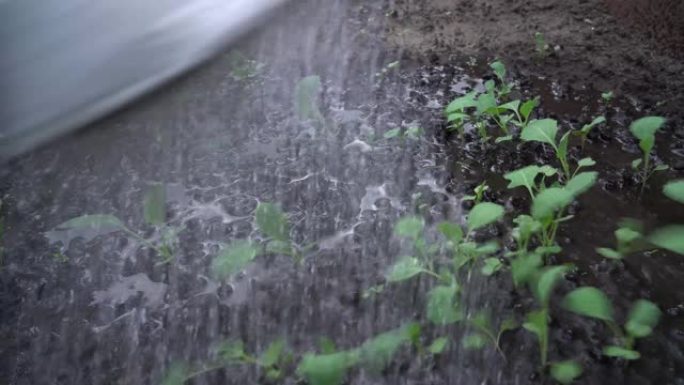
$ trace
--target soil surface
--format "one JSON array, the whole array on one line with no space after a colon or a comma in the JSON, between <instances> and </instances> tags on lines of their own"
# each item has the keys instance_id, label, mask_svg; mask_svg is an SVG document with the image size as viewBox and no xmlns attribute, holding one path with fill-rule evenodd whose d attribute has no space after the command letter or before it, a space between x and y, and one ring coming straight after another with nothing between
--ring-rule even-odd
<instances>
[{"instance_id":1,"label":"soil surface","mask_svg":"<svg viewBox=\"0 0 684 385\"><path fill-rule=\"evenodd\" d=\"M577 384L684 384L684 257L659 251L636 253L620 261L606 261L594 248L615 246L613 232L622 217L640 218L648 230L668 223L684 223L684 207L661 196L663 183L684 176L684 64L677 58L679 39L674 32L654 34L637 1L623 6L596 1L418 0L377 1L311 0L287 7L274 21L210 63L140 102L79 132L0 167L0 192L3 202L3 266L0 277L0 384L158 384L174 363L186 363L198 370L216 357L218 341L241 339L249 352L260 352L272 341L283 336L297 356L316 350L322 336L331 338L340 349L354 348L375 335L413 321L423 323L423 344L443 335L453 341L441 356L423 355L406 346L381 373L355 368L345 378L353 385L403 384L514 385L555 383L538 367L539 353L535 337L521 328L504 334L501 341L504 358L493 349L467 350L459 343L472 329L458 325L436 327L425 320L426 294L436 283L429 276L395 285L372 297L363 296L369 287L384 283L388 267L413 249L391 232L402 215L423 216L429 241L441 239L434 226L442 220L461 222L472 203L461 199L485 179L491 187L484 199L506 206L506 219L478 236L494 238L509 247L512 217L528 210L530 201L523 191L508 190L502 174L532 163L555 163L550 149L517 140L501 144L483 143L470 131L462 138L447 130L442 108L455 97L482 86L492 75L487 64L498 57L506 64L518 98L542 97L535 116L557 118L563 130L576 129L603 113L609 122L592 131L584 148L574 139L569 152L573 161L588 155L598 162L599 182L568 210L576 217L562 226L558 238L563 250L550 261L575 263L578 271L567 276L553 296L549 360L577 359L585 369ZM657 303L664 313L654 335L636 344L643 357L632 363L603 357L600 348L611 340L603 324L569 314L557 305L563 295L581 284L602 288L614 303L617 320L622 321L632 301L642 297ZM299 264L279 253L262 255L229 282L212 276L212 260L229 243L239 239L264 240L252 218L257 202L277 202L289 218L293 243L314 246ZM57 225L80 214L114 214L149 240L159 236L158 228L145 224L141 202L149 186L161 182L166 186L168 224L182 229L173 262L162 264L154 251L125 234L55 233ZM488 311L496 323L510 316L520 321L536 304L530 292L515 290L507 272L489 279L474 271L459 277L466 312ZM644 193L629 163L641 154L627 127L635 118L652 114L668 117L666 128L656 136L656 160L672 167L651 179ZM238 365L207 373L191 383L201 385L270 383L259 368ZM294 109L298 81L313 74L320 77L320 121L303 120ZM247 78L235 71L235 49L261 66ZM383 138L388 131L419 125L425 130L419 138ZM548 57L536 57L533 34L541 31L551 48ZM302 384L292 364L280 384ZM679 18L670 16L667 31L677 31ZM613 102L601 102L601 92L614 91ZM672 2L662 2L669 13L681 10Z\"/></svg>"}]
</instances>

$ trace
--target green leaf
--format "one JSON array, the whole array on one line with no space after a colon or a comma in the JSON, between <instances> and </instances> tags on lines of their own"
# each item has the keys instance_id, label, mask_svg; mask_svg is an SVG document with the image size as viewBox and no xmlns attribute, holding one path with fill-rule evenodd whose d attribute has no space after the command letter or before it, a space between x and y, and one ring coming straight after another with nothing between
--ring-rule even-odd
<instances>
[{"instance_id":1,"label":"green leaf","mask_svg":"<svg viewBox=\"0 0 684 385\"><path fill-rule=\"evenodd\" d=\"M478 114L483 114L488 113L492 110L495 110L497 105L496 100L493 94L488 93L484 93L479 96L477 100L476 109Z\"/></svg>"},{"instance_id":2,"label":"green leaf","mask_svg":"<svg viewBox=\"0 0 684 385\"><path fill-rule=\"evenodd\" d=\"M636 170L641 164L643 160L640 158L636 159L631 162L631 167Z\"/></svg>"},{"instance_id":3,"label":"green leaf","mask_svg":"<svg viewBox=\"0 0 684 385\"><path fill-rule=\"evenodd\" d=\"M502 262L497 258L493 257L489 258L484 259L484 265L481 270L482 274L486 276L490 276L494 274L500 270L503 266Z\"/></svg>"},{"instance_id":4,"label":"green leaf","mask_svg":"<svg viewBox=\"0 0 684 385\"><path fill-rule=\"evenodd\" d=\"M629 314L625 325L625 329L629 335L635 338L642 338L650 335L657 324L659 320L661 313L657 305L647 300L639 299L633 304Z\"/></svg>"},{"instance_id":5,"label":"green leaf","mask_svg":"<svg viewBox=\"0 0 684 385\"><path fill-rule=\"evenodd\" d=\"M259 364L265 367L269 367L274 365L278 363L285 347L285 341L283 338L279 338L271 343L266 349L259 357Z\"/></svg>"},{"instance_id":6,"label":"green leaf","mask_svg":"<svg viewBox=\"0 0 684 385\"><path fill-rule=\"evenodd\" d=\"M411 126L406 129L406 136L412 139L416 139L420 137L424 132L423 128L419 126Z\"/></svg>"},{"instance_id":7,"label":"green leaf","mask_svg":"<svg viewBox=\"0 0 684 385\"><path fill-rule=\"evenodd\" d=\"M541 192L533 199L532 208L532 216L536 219L542 220L547 219L553 216L555 212L564 208L572 202L573 196L572 192L563 188L552 187Z\"/></svg>"},{"instance_id":8,"label":"green leaf","mask_svg":"<svg viewBox=\"0 0 684 385\"><path fill-rule=\"evenodd\" d=\"M458 306L456 296L458 292L458 288L455 286L435 286L428 294L428 300L426 312L427 318L432 322L439 325L446 325L462 320L462 314Z\"/></svg>"},{"instance_id":9,"label":"green leaf","mask_svg":"<svg viewBox=\"0 0 684 385\"><path fill-rule=\"evenodd\" d=\"M526 121L528 120L531 113L534 109L539 103L539 97L532 99L525 102L524 102L520 108L520 113L523 119Z\"/></svg>"},{"instance_id":10,"label":"green leaf","mask_svg":"<svg viewBox=\"0 0 684 385\"><path fill-rule=\"evenodd\" d=\"M218 354L221 359L227 363L237 363L242 362L246 355L243 342L239 340L235 341L226 341L222 342L218 349Z\"/></svg>"},{"instance_id":11,"label":"green leaf","mask_svg":"<svg viewBox=\"0 0 684 385\"><path fill-rule=\"evenodd\" d=\"M520 287L525 284L531 281L534 277L543 263L541 255L535 253L521 254L511 262L511 271L514 283L516 287Z\"/></svg>"},{"instance_id":12,"label":"green leaf","mask_svg":"<svg viewBox=\"0 0 684 385\"><path fill-rule=\"evenodd\" d=\"M681 255L684 255L684 225L670 225L655 230L648 238L649 241L660 248L668 250Z\"/></svg>"},{"instance_id":13,"label":"green leaf","mask_svg":"<svg viewBox=\"0 0 684 385\"><path fill-rule=\"evenodd\" d=\"M117 231L125 228L124 224L115 216L107 214L94 214L92 215L85 215L71 219L57 226L56 230L87 229L96 229L109 232Z\"/></svg>"},{"instance_id":14,"label":"green leaf","mask_svg":"<svg viewBox=\"0 0 684 385\"><path fill-rule=\"evenodd\" d=\"M546 365L548 345L548 315L546 310L542 309L543 310L533 311L529 312L526 317L526 322L523 323L523 328L529 331L537 336L539 343L542 366Z\"/></svg>"},{"instance_id":15,"label":"green leaf","mask_svg":"<svg viewBox=\"0 0 684 385\"><path fill-rule=\"evenodd\" d=\"M252 261L258 255L258 249L251 242L244 240L238 240L229 245L224 249L220 253L212 262L212 269L215 275L221 278L226 278L240 271Z\"/></svg>"},{"instance_id":16,"label":"green leaf","mask_svg":"<svg viewBox=\"0 0 684 385\"><path fill-rule=\"evenodd\" d=\"M560 139L557 151L557 155L559 159L566 159L567 155L567 150L571 131L567 131Z\"/></svg>"},{"instance_id":17,"label":"green leaf","mask_svg":"<svg viewBox=\"0 0 684 385\"><path fill-rule=\"evenodd\" d=\"M547 307L553 290L559 281L570 269L568 266L552 266L547 268L542 272L536 285L535 294L543 307Z\"/></svg>"},{"instance_id":18,"label":"green leaf","mask_svg":"<svg viewBox=\"0 0 684 385\"><path fill-rule=\"evenodd\" d=\"M449 341L447 337L440 337L436 339L435 339L428 348L428 351L432 354L438 354L442 353L448 344Z\"/></svg>"},{"instance_id":19,"label":"green leaf","mask_svg":"<svg viewBox=\"0 0 684 385\"><path fill-rule=\"evenodd\" d=\"M550 372L552 377L557 381L564 385L570 384L578 377L582 374L583 370L581 366L577 362L570 360L567 361L557 362L551 364Z\"/></svg>"},{"instance_id":20,"label":"green leaf","mask_svg":"<svg viewBox=\"0 0 684 385\"><path fill-rule=\"evenodd\" d=\"M500 205L488 202L484 202L476 205L472 208L468 216L467 222L469 231L475 230L490 224L500 219L504 213L504 208Z\"/></svg>"},{"instance_id":21,"label":"green leaf","mask_svg":"<svg viewBox=\"0 0 684 385\"><path fill-rule=\"evenodd\" d=\"M594 119L591 123L584 125L580 131L585 135L588 134L590 130L597 125L605 122L606 120L604 116L600 116L595 118Z\"/></svg>"},{"instance_id":22,"label":"green leaf","mask_svg":"<svg viewBox=\"0 0 684 385\"><path fill-rule=\"evenodd\" d=\"M599 289L592 287L581 287L567 294L563 301L563 306L568 310L584 316L595 318L609 322L613 322L613 312L612 305L606 295Z\"/></svg>"},{"instance_id":23,"label":"green leaf","mask_svg":"<svg viewBox=\"0 0 684 385\"><path fill-rule=\"evenodd\" d=\"M162 385L183 385L186 381L190 372L189 368L185 364L179 363L173 363L162 381Z\"/></svg>"},{"instance_id":24,"label":"green leaf","mask_svg":"<svg viewBox=\"0 0 684 385\"><path fill-rule=\"evenodd\" d=\"M508 141L510 141L514 138L513 137L512 135L508 135L500 137L499 137L495 139L495 143L500 143Z\"/></svg>"},{"instance_id":25,"label":"green leaf","mask_svg":"<svg viewBox=\"0 0 684 385\"><path fill-rule=\"evenodd\" d=\"M451 114L455 112L461 112L467 108L473 107L477 104L475 100L476 90L465 95L452 100L446 108L445 111L447 115Z\"/></svg>"},{"instance_id":26,"label":"green leaf","mask_svg":"<svg viewBox=\"0 0 684 385\"><path fill-rule=\"evenodd\" d=\"M416 217L405 217L400 219L394 228L394 233L400 236L410 238L414 240L418 239L421 235L424 227L424 222L422 218Z\"/></svg>"},{"instance_id":27,"label":"green leaf","mask_svg":"<svg viewBox=\"0 0 684 385\"><path fill-rule=\"evenodd\" d=\"M400 128L394 128L384 133L383 137L387 139L395 138L396 137L400 136L401 130Z\"/></svg>"},{"instance_id":28,"label":"green leaf","mask_svg":"<svg viewBox=\"0 0 684 385\"><path fill-rule=\"evenodd\" d=\"M499 109L508 110L515 112L518 112L518 110L520 106L520 100L515 100L498 106Z\"/></svg>"},{"instance_id":29,"label":"green leaf","mask_svg":"<svg viewBox=\"0 0 684 385\"><path fill-rule=\"evenodd\" d=\"M479 333L474 333L465 336L462 343L464 348L470 350L478 350L483 348L487 344L486 338Z\"/></svg>"},{"instance_id":30,"label":"green leaf","mask_svg":"<svg viewBox=\"0 0 684 385\"><path fill-rule=\"evenodd\" d=\"M365 368L374 372L378 372L388 365L396 352L403 343L410 341L404 327L397 329L382 333L365 342L360 348L359 361Z\"/></svg>"},{"instance_id":31,"label":"green leaf","mask_svg":"<svg viewBox=\"0 0 684 385\"><path fill-rule=\"evenodd\" d=\"M490 67L493 71L499 80L503 82L505 80L506 70L505 66L502 62L497 60L498 61L491 62Z\"/></svg>"},{"instance_id":32,"label":"green leaf","mask_svg":"<svg viewBox=\"0 0 684 385\"><path fill-rule=\"evenodd\" d=\"M669 166L665 164L661 164L654 167L654 171L658 172L663 171L669 170Z\"/></svg>"},{"instance_id":33,"label":"green leaf","mask_svg":"<svg viewBox=\"0 0 684 385\"><path fill-rule=\"evenodd\" d=\"M162 225L166 220L166 212L165 208L166 200L166 192L163 184L157 184L152 186L146 194L144 200L144 218L147 223L153 225Z\"/></svg>"},{"instance_id":34,"label":"green leaf","mask_svg":"<svg viewBox=\"0 0 684 385\"><path fill-rule=\"evenodd\" d=\"M553 119L542 119L540 120L533 120L521 131L521 139L524 141L535 141L549 144L553 147L556 148L555 138L558 130L557 121Z\"/></svg>"},{"instance_id":35,"label":"green leaf","mask_svg":"<svg viewBox=\"0 0 684 385\"><path fill-rule=\"evenodd\" d=\"M260 230L266 235L276 240L289 243L289 227L286 216L283 213L279 207L271 203L262 202L258 204L255 215L256 219L256 223Z\"/></svg>"},{"instance_id":36,"label":"green leaf","mask_svg":"<svg viewBox=\"0 0 684 385\"><path fill-rule=\"evenodd\" d=\"M653 147L655 140L655 134L664 124L666 120L664 118L656 116L649 116L638 119L630 125L630 131L636 138L640 140L639 145L644 154L649 154Z\"/></svg>"},{"instance_id":37,"label":"green leaf","mask_svg":"<svg viewBox=\"0 0 684 385\"><path fill-rule=\"evenodd\" d=\"M609 248L595 248L596 252L600 254L602 256L606 258L611 259L619 260L623 258L623 255L617 251L613 249Z\"/></svg>"},{"instance_id":38,"label":"green leaf","mask_svg":"<svg viewBox=\"0 0 684 385\"><path fill-rule=\"evenodd\" d=\"M578 161L578 168L581 167L590 167L595 165L597 163L591 158L589 156Z\"/></svg>"},{"instance_id":39,"label":"green leaf","mask_svg":"<svg viewBox=\"0 0 684 385\"><path fill-rule=\"evenodd\" d=\"M669 181L663 188L663 193L668 197L680 203L684 203L684 179L678 179L680 180Z\"/></svg>"},{"instance_id":40,"label":"green leaf","mask_svg":"<svg viewBox=\"0 0 684 385\"><path fill-rule=\"evenodd\" d=\"M447 121L451 123L453 122L460 123L464 120L470 117L468 114L459 112L454 112L447 115Z\"/></svg>"},{"instance_id":41,"label":"green leaf","mask_svg":"<svg viewBox=\"0 0 684 385\"><path fill-rule=\"evenodd\" d=\"M522 186L526 188L530 193L533 197L533 189L535 185L534 179L542 172L540 167L536 165L530 165L508 173L504 174L504 178L510 181L509 185L506 187L510 189Z\"/></svg>"},{"instance_id":42,"label":"green leaf","mask_svg":"<svg viewBox=\"0 0 684 385\"><path fill-rule=\"evenodd\" d=\"M542 227L540 222L528 215L521 214L512 221L518 225L515 230L514 235L516 238L516 240L522 240L529 239L530 236L540 231Z\"/></svg>"},{"instance_id":43,"label":"green leaf","mask_svg":"<svg viewBox=\"0 0 684 385\"><path fill-rule=\"evenodd\" d=\"M413 257L403 257L391 267L386 276L386 279L390 282L397 282L409 279L418 274L424 271L424 267L418 259Z\"/></svg>"},{"instance_id":44,"label":"green leaf","mask_svg":"<svg viewBox=\"0 0 684 385\"><path fill-rule=\"evenodd\" d=\"M463 238L463 232L460 226L456 224L448 222L442 222L437 225L437 230L442 233L445 237L455 245L461 242Z\"/></svg>"},{"instance_id":45,"label":"green leaf","mask_svg":"<svg viewBox=\"0 0 684 385\"><path fill-rule=\"evenodd\" d=\"M358 360L358 354L350 352L338 352L338 353L319 355L308 353L304 355L296 371L305 378L310 385L341 385L348 369L355 365Z\"/></svg>"},{"instance_id":46,"label":"green leaf","mask_svg":"<svg viewBox=\"0 0 684 385\"><path fill-rule=\"evenodd\" d=\"M590 189L596 182L597 177L598 173L594 171L589 172L583 172L578 174L573 177L566 183L565 190L570 192L574 198Z\"/></svg>"},{"instance_id":47,"label":"green leaf","mask_svg":"<svg viewBox=\"0 0 684 385\"><path fill-rule=\"evenodd\" d=\"M605 356L625 359L626 360L638 360L641 356L639 352L618 346L607 346L603 348L603 353Z\"/></svg>"},{"instance_id":48,"label":"green leaf","mask_svg":"<svg viewBox=\"0 0 684 385\"><path fill-rule=\"evenodd\" d=\"M297 115L300 120L307 120L311 119L316 120L322 120L322 116L318 107L318 101L317 99L321 89L321 85L320 76L312 75L301 79L296 86L295 91L295 108Z\"/></svg>"}]
</instances>

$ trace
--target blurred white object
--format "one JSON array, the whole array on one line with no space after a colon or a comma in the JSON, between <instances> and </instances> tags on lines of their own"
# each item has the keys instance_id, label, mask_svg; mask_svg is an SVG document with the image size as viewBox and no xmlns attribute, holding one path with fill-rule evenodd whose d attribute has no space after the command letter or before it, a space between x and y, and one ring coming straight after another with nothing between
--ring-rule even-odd
<instances>
[{"instance_id":1,"label":"blurred white object","mask_svg":"<svg viewBox=\"0 0 684 385\"><path fill-rule=\"evenodd\" d=\"M17 155L69 130L85 124L117 108L195 65L254 26L285 0L52 0L0 0L0 160Z\"/></svg>"}]
</instances>

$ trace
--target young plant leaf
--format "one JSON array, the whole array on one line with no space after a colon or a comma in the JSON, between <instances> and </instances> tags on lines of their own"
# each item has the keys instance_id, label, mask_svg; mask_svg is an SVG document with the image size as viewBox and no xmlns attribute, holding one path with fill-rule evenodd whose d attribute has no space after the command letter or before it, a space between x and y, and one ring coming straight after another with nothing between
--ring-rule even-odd
<instances>
[{"instance_id":1,"label":"young plant leaf","mask_svg":"<svg viewBox=\"0 0 684 385\"><path fill-rule=\"evenodd\" d=\"M467 219L468 231L476 230L492 223L500 219L504 213L504 208L500 205L488 202L484 202L476 205L471 209Z\"/></svg>"},{"instance_id":2,"label":"young plant leaf","mask_svg":"<svg viewBox=\"0 0 684 385\"><path fill-rule=\"evenodd\" d=\"M684 179L679 179L681 180L676 180L668 182L663 188L663 193L668 197L680 203L684 203Z\"/></svg>"},{"instance_id":3,"label":"young plant leaf","mask_svg":"<svg viewBox=\"0 0 684 385\"><path fill-rule=\"evenodd\" d=\"M542 119L540 120L533 120L521 131L521 139L524 141L535 141L549 144L553 147L556 148L555 138L558 130L557 121L553 119Z\"/></svg>"},{"instance_id":4,"label":"young plant leaf","mask_svg":"<svg viewBox=\"0 0 684 385\"><path fill-rule=\"evenodd\" d=\"M490 63L490 67L501 82L505 82L506 70L505 65L501 62L497 60L497 61Z\"/></svg>"},{"instance_id":5,"label":"young plant leaf","mask_svg":"<svg viewBox=\"0 0 684 385\"><path fill-rule=\"evenodd\" d=\"M606 120L604 116L601 116L594 118L592 122L583 126L581 130L580 130L582 134L586 135L597 125L605 122Z\"/></svg>"},{"instance_id":6,"label":"young plant leaf","mask_svg":"<svg viewBox=\"0 0 684 385\"><path fill-rule=\"evenodd\" d=\"M603 348L603 355L616 358L621 358L627 360L638 360L641 356L639 352L618 346L607 346Z\"/></svg>"},{"instance_id":7,"label":"young plant leaf","mask_svg":"<svg viewBox=\"0 0 684 385\"><path fill-rule=\"evenodd\" d=\"M255 216L257 225L264 234L276 240L289 243L289 227L286 216L283 213L279 207L271 203L261 202L257 207Z\"/></svg>"},{"instance_id":8,"label":"young plant leaf","mask_svg":"<svg viewBox=\"0 0 684 385\"><path fill-rule=\"evenodd\" d=\"M609 248L595 248L596 252L602 256L606 258L611 259L619 260L623 258L623 255L617 251L613 249Z\"/></svg>"},{"instance_id":9,"label":"young plant leaf","mask_svg":"<svg viewBox=\"0 0 684 385\"><path fill-rule=\"evenodd\" d=\"M588 157L581 159L578 162L578 168L581 167L590 167L595 165L596 163L592 158Z\"/></svg>"},{"instance_id":10,"label":"young plant leaf","mask_svg":"<svg viewBox=\"0 0 684 385\"><path fill-rule=\"evenodd\" d=\"M173 363L162 381L162 385L183 385L187 381L190 370L185 364L181 363Z\"/></svg>"},{"instance_id":11,"label":"young plant leaf","mask_svg":"<svg viewBox=\"0 0 684 385\"><path fill-rule=\"evenodd\" d=\"M537 336L540 348L541 362L542 366L545 366L547 361L548 347L548 317L547 310L543 309L542 310L534 311L527 313L526 322L523 323L523 328L531 332Z\"/></svg>"},{"instance_id":12,"label":"young plant leaf","mask_svg":"<svg viewBox=\"0 0 684 385\"><path fill-rule=\"evenodd\" d=\"M557 381L564 385L570 384L578 377L582 374L583 370L581 366L576 362L572 360L557 362L551 364L550 372L552 377Z\"/></svg>"},{"instance_id":13,"label":"young plant leaf","mask_svg":"<svg viewBox=\"0 0 684 385\"><path fill-rule=\"evenodd\" d=\"M500 270L503 266L502 262L498 259L500 258L490 257L492 258L486 258L484 261L484 265L481 270L482 274L486 276L491 276L493 275Z\"/></svg>"},{"instance_id":14,"label":"young plant leaf","mask_svg":"<svg viewBox=\"0 0 684 385\"><path fill-rule=\"evenodd\" d=\"M153 225L161 225L165 223L166 219L166 211L165 207L166 201L166 192L163 184L157 184L152 186L146 194L144 200L144 218L147 223Z\"/></svg>"},{"instance_id":15,"label":"young plant leaf","mask_svg":"<svg viewBox=\"0 0 684 385\"><path fill-rule=\"evenodd\" d=\"M660 248L668 250L681 255L684 255L684 225L669 225L655 230L648 238L649 241Z\"/></svg>"},{"instance_id":16,"label":"young plant leaf","mask_svg":"<svg viewBox=\"0 0 684 385\"><path fill-rule=\"evenodd\" d=\"M542 306L546 308L549 304L550 298L554 288L558 282L570 269L568 266L552 266L545 269L541 274L535 288L535 293Z\"/></svg>"},{"instance_id":17,"label":"young plant leaf","mask_svg":"<svg viewBox=\"0 0 684 385\"><path fill-rule=\"evenodd\" d=\"M387 282L397 282L409 279L418 274L424 271L424 267L418 259L413 257L403 257L391 267L386 276Z\"/></svg>"},{"instance_id":18,"label":"young plant leaf","mask_svg":"<svg viewBox=\"0 0 684 385\"><path fill-rule=\"evenodd\" d=\"M233 340L229 340L221 343L219 347L217 352L219 357L227 364L231 364L238 363L242 362L246 356L244 348L244 343L239 340L235 341Z\"/></svg>"},{"instance_id":19,"label":"young plant leaf","mask_svg":"<svg viewBox=\"0 0 684 385\"><path fill-rule=\"evenodd\" d=\"M321 88L320 76L312 75L301 79L296 86L295 91L295 110L299 119L302 120L322 120L323 118L318 106L318 98Z\"/></svg>"},{"instance_id":20,"label":"young plant leaf","mask_svg":"<svg viewBox=\"0 0 684 385\"><path fill-rule=\"evenodd\" d=\"M212 262L212 269L215 275L221 278L227 278L240 271L256 257L259 249L250 242L245 240L238 240L226 247Z\"/></svg>"},{"instance_id":21,"label":"young plant leaf","mask_svg":"<svg viewBox=\"0 0 684 385\"><path fill-rule=\"evenodd\" d=\"M638 119L630 125L630 131L636 138L640 140L639 145L644 154L649 154L651 151L655 142L655 134L664 124L666 120L664 118L656 116L649 116Z\"/></svg>"},{"instance_id":22,"label":"young plant leaf","mask_svg":"<svg viewBox=\"0 0 684 385\"><path fill-rule=\"evenodd\" d=\"M613 312L612 305L606 295L599 289L592 287L581 287L567 294L563 301L563 306L568 310L584 316L595 318L609 322L613 322Z\"/></svg>"},{"instance_id":23,"label":"young plant leaf","mask_svg":"<svg viewBox=\"0 0 684 385\"><path fill-rule=\"evenodd\" d=\"M455 245L461 242L463 238L463 232L460 226L456 224L448 222L442 222L437 225L437 229L450 241Z\"/></svg>"},{"instance_id":24,"label":"young plant leaf","mask_svg":"<svg viewBox=\"0 0 684 385\"><path fill-rule=\"evenodd\" d=\"M534 165L530 165L508 173L503 176L510 182L507 188L512 189L512 188L521 187L521 186L526 188L532 197L534 197L534 193L533 190L535 186L535 179L542 171L540 166Z\"/></svg>"},{"instance_id":25,"label":"young plant leaf","mask_svg":"<svg viewBox=\"0 0 684 385\"><path fill-rule=\"evenodd\" d=\"M117 231L125 228L124 224L115 216L107 214L94 214L92 215L85 215L68 220L57 226L55 229L58 230L87 229L96 229L101 231L103 233Z\"/></svg>"},{"instance_id":26,"label":"young plant leaf","mask_svg":"<svg viewBox=\"0 0 684 385\"><path fill-rule=\"evenodd\" d=\"M495 143L500 143L508 141L510 141L514 138L513 137L512 135L508 135L504 136L498 137L495 139Z\"/></svg>"},{"instance_id":27,"label":"young plant leaf","mask_svg":"<svg viewBox=\"0 0 684 385\"><path fill-rule=\"evenodd\" d=\"M394 355L401 345L409 341L408 334L404 328L397 329L382 333L365 342L359 349L359 363L365 368L373 372L379 372L387 366L392 359Z\"/></svg>"},{"instance_id":28,"label":"young plant leaf","mask_svg":"<svg viewBox=\"0 0 684 385\"><path fill-rule=\"evenodd\" d=\"M511 271L513 280L516 287L520 287L525 284L531 281L534 277L543 263L541 255L534 253L528 253L517 256L511 263Z\"/></svg>"},{"instance_id":29,"label":"young plant leaf","mask_svg":"<svg viewBox=\"0 0 684 385\"><path fill-rule=\"evenodd\" d=\"M563 188L554 187L543 190L535 197L532 204L532 216L536 219L542 220L547 219L553 216L555 212L564 208L572 202L573 196L571 191Z\"/></svg>"},{"instance_id":30,"label":"young plant leaf","mask_svg":"<svg viewBox=\"0 0 684 385\"><path fill-rule=\"evenodd\" d=\"M532 99L525 102L521 105L520 109L520 113L523 119L526 121L528 120L531 113L534 109L539 103L539 97Z\"/></svg>"},{"instance_id":31,"label":"young plant leaf","mask_svg":"<svg viewBox=\"0 0 684 385\"><path fill-rule=\"evenodd\" d=\"M358 353L352 352L343 352L345 351L331 354L317 355L309 353L304 355L297 369L297 373L304 377L310 385L341 385L346 375L347 370L355 365L358 361Z\"/></svg>"},{"instance_id":32,"label":"young plant leaf","mask_svg":"<svg viewBox=\"0 0 684 385\"><path fill-rule=\"evenodd\" d=\"M424 227L424 222L422 218L416 217L404 217L398 221L394 229L394 233L400 236L409 238L414 240L418 239L421 235Z\"/></svg>"},{"instance_id":33,"label":"young plant leaf","mask_svg":"<svg viewBox=\"0 0 684 385\"><path fill-rule=\"evenodd\" d=\"M441 337L437 338L429 345L428 350L431 354L441 354L444 350L448 344L449 341L447 337Z\"/></svg>"},{"instance_id":34,"label":"young plant leaf","mask_svg":"<svg viewBox=\"0 0 684 385\"><path fill-rule=\"evenodd\" d=\"M466 335L463 339L462 343L464 348L470 350L478 350L483 348L487 343L486 338L479 333L471 333L473 334Z\"/></svg>"},{"instance_id":35,"label":"young plant leaf","mask_svg":"<svg viewBox=\"0 0 684 385\"><path fill-rule=\"evenodd\" d=\"M472 92L457 98L451 101L447 106L445 110L447 115L457 112L461 112L467 108L475 107L477 103L475 99L476 91L472 91Z\"/></svg>"},{"instance_id":36,"label":"young plant leaf","mask_svg":"<svg viewBox=\"0 0 684 385\"><path fill-rule=\"evenodd\" d=\"M496 99L494 95L490 93L485 93L480 95L477 99L476 109L477 113L481 115L484 114L489 113L493 110L496 110L497 105L496 103Z\"/></svg>"},{"instance_id":37,"label":"young plant leaf","mask_svg":"<svg viewBox=\"0 0 684 385\"><path fill-rule=\"evenodd\" d=\"M598 173L594 171L589 172L583 172L576 175L569 180L565 186L565 190L571 193L573 197L576 197L590 189L595 183L598 175Z\"/></svg>"},{"instance_id":38,"label":"young plant leaf","mask_svg":"<svg viewBox=\"0 0 684 385\"><path fill-rule=\"evenodd\" d=\"M389 130L383 134L383 137L387 139L395 138L396 137L400 136L401 132L401 129L399 128L395 128L390 130Z\"/></svg>"},{"instance_id":39,"label":"young plant leaf","mask_svg":"<svg viewBox=\"0 0 684 385\"><path fill-rule=\"evenodd\" d=\"M657 324L659 320L661 313L657 305L647 300L639 299L633 304L625 324L625 329L629 335L635 338L642 338L650 335Z\"/></svg>"},{"instance_id":40,"label":"young plant leaf","mask_svg":"<svg viewBox=\"0 0 684 385\"><path fill-rule=\"evenodd\" d=\"M437 286L428 292L428 300L426 312L427 318L432 322L439 325L447 325L461 320L463 316L462 313L458 307L456 296L458 292L458 287L451 285L453 286Z\"/></svg>"},{"instance_id":41,"label":"young plant leaf","mask_svg":"<svg viewBox=\"0 0 684 385\"><path fill-rule=\"evenodd\" d=\"M258 360L260 365L267 367L273 366L279 362L285 347L285 341L283 338L279 338L271 343L266 349L260 356Z\"/></svg>"}]
</instances>

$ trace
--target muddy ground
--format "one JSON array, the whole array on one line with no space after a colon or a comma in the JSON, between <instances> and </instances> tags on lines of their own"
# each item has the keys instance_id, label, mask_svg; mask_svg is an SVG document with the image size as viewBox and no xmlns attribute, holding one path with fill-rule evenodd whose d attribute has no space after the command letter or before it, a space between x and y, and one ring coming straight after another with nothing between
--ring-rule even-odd
<instances>
[{"instance_id":1,"label":"muddy ground","mask_svg":"<svg viewBox=\"0 0 684 385\"><path fill-rule=\"evenodd\" d=\"M441 108L452 99L492 77L487 64L495 58L505 61L519 97L542 96L537 117L556 117L564 129L577 127L604 113L610 123L592 133L584 150L573 141L571 158L589 155L598 161L599 183L570 209L577 216L561 229L559 240L564 249L552 262L571 262L579 267L558 289L553 303L579 284L601 287L614 301L620 319L635 298L651 298L665 312L655 335L638 344L643 359L630 363L605 358L599 351L610 335L600 323L573 316L553 304L550 359L578 359L586 371L577 384L684 384L684 258L663 252L637 253L620 262L604 261L593 248L614 245L613 231L620 217L640 218L648 228L684 221L684 207L662 197L659 190L665 181L683 176L684 162L683 65L678 56L676 33L654 33L650 19L640 17L642 5L615 7L616 2L395 0L386 2L314 0L289 9L235 48L266 65L263 73L247 82L232 76L229 52L146 99L79 132L0 168L5 225L3 269L0 273L1 384L157 384L174 361L200 365L214 355L217 340L241 339L254 352L284 335L298 355L315 349L320 337L331 337L340 348L356 347L368 338L412 320L424 322L425 294L435 283L429 278L391 287L376 298L364 299L364 290L383 282L387 267L408 249L392 235L392 226L402 215L423 215L431 230L439 220L461 221L470 204L459 200L484 179L492 186L485 199L507 206L507 219L486 233L506 243L513 215L527 210L529 201L521 191L508 191L501 174L532 163L553 163L553 155L541 146L511 142L497 146L481 143L471 132L464 139L447 132ZM459 343L466 327L425 327L423 341L447 334L455 343L435 359L404 348L383 373L350 372L347 384L517 385L554 383L538 369L538 350L534 338L523 329L507 333L501 341L506 360L491 349L467 352ZM161 265L154 253L122 235L86 239L77 236L56 247L44 235L63 221L84 213L114 213L147 236L156 234L140 217L144 189L160 181L168 185L170 223L185 226L174 263ZM278 202L293 222L292 237L301 244L318 243L318 248L299 265L282 255L261 256L231 285L213 281L209 267L222 242L260 236L250 218L257 201ZM463 276L464 303L471 310L488 309L498 321L511 314L519 319L536 305L530 293L515 293L506 273L489 280L475 273L471 279ZM657 140L657 159L673 169L655 177L642 197L629 162L640 154L627 129L631 120L647 114L661 114L670 120ZM298 120L292 110L292 92L298 80L313 73L322 77L321 111L335 129L327 131ZM261 370L238 365L197 378L195 384L266 384ZM384 132L418 122L426 131L420 140L385 140ZM533 32L542 31L553 53L542 60L535 57ZM612 89L617 97L609 106L600 101L600 93ZM291 366L284 384L302 383ZM378 77L378 72L397 59L400 67ZM669 15L682 8L663 3ZM677 17L667 31L677 31Z\"/></svg>"}]
</instances>

